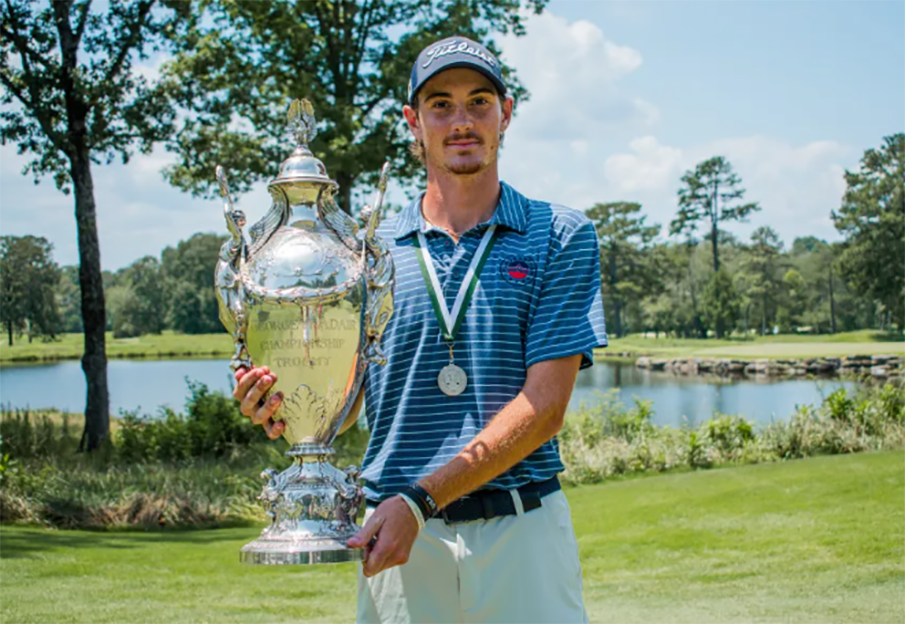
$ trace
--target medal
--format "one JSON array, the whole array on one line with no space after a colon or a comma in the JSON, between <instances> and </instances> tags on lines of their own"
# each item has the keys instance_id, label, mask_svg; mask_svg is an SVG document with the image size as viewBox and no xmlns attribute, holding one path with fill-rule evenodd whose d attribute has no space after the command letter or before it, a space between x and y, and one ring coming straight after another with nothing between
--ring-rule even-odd
<instances>
[{"instance_id":1,"label":"medal","mask_svg":"<svg viewBox=\"0 0 905 624\"><path fill-rule=\"evenodd\" d=\"M454 363L454 342L478 282L481 271L495 241L496 223L486 230L470 264L456 297L452 311L449 310L427 247L427 242L423 232L419 231L415 243L418 261L443 337L449 347L450 363L442 369L438 376L438 386L443 393L449 396L458 396L467 388L467 373Z\"/></svg>"},{"instance_id":2,"label":"medal","mask_svg":"<svg viewBox=\"0 0 905 624\"><path fill-rule=\"evenodd\" d=\"M440 371L438 378L438 385L441 391L448 396L457 396L463 392L467 385L467 376L464 370L454 364L449 364Z\"/></svg>"}]
</instances>

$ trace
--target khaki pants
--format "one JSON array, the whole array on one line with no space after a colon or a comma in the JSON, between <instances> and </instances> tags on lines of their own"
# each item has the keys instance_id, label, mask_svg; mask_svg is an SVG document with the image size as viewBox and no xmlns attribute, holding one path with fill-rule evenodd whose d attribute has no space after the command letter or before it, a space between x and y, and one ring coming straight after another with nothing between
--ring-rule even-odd
<instances>
[{"instance_id":1,"label":"khaki pants","mask_svg":"<svg viewBox=\"0 0 905 624\"><path fill-rule=\"evenodd\" d=\"M359 570L358 603L358 623L420 623L424 622L465 623L504 622L518 623L541 622L570 623L588 622L582 596L582 576L568 502L561 490L542 498L542 507L525 514L515 492L518 515L451 525L440 519L430 519L417 538L407 563L384 571L368 580Z\"/></svg>"}]
</instances>

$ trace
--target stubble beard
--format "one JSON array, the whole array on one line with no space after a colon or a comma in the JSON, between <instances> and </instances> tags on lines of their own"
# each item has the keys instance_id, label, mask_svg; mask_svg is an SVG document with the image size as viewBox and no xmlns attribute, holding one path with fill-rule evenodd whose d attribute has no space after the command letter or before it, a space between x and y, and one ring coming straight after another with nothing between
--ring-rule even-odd
<instances>
[{"instance_id":1,"label":"stubble beard","mask_svg":"<svg viewBox=\"0 0 905 624\"><path fill-rule=\"evenodd\" d=\"M496 160L498 155L499 143L494 141L489 147L487 158L481 161L463 164L450 164L444 161L441 165L443 170L454 175L466 176L475 175L490 168Z\"/></svg>"}]
</instances>

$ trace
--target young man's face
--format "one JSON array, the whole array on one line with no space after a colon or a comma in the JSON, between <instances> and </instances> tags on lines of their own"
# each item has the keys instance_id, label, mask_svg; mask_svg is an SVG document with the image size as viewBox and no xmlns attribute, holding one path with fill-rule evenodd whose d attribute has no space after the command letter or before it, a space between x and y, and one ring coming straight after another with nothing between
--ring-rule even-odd
<instances>
[{"instance_id":1,"label":"young man's face","mask_svg":"<svg viewBox=\"0 0 905 624\"><path fill-rule=\"evenodd\" d=\"M441 72L425 83L419 91L417 112L409 106L404 106L404 114L415 139L423 142L427 169L441 170L458 175L473 175L485 170L496 162L501 133L505 131L511 119L513 103L512 98L501 98L491 81L480 73L469 69L457 68Z\"/></svg>"}]
</instances>

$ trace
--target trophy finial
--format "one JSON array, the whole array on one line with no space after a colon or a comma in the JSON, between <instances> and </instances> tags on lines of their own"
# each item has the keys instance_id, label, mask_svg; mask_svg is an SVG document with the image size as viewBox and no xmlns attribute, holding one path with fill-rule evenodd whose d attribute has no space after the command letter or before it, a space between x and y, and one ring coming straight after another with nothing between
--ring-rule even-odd
<instances>
[{"instance_id":1,"label":"trophy finial","mask_svg":"<svg viewBox=\"0 0 905 624\"><path fill-rule=\"evenodd\" d=\"M217 181L218 181L221 197L228 199L231 203L230 191L224 168L217 164L215 171Z\"/></svg>"},{"instance_id":2,"label":"trophy finial","mask_svg":"<svg viewBox=\"0 0 905 624\"><path fill-rule=\"evenodd\" d=\"M315 137L317 133L316 122L313 105L306 99L294 99L290 105L288 112L288 119L290 126L290 131L293 139L298 147L307 146Z\"/></svg>"}]
</instances>

